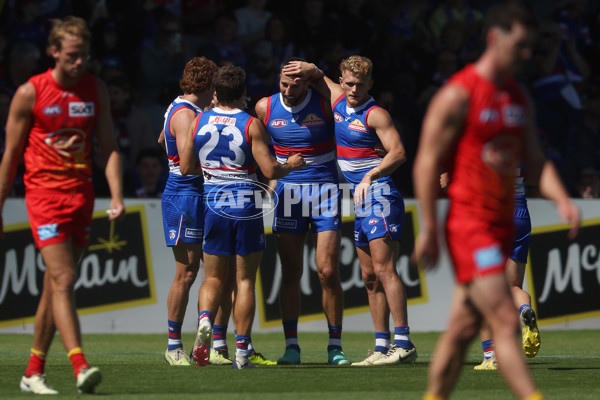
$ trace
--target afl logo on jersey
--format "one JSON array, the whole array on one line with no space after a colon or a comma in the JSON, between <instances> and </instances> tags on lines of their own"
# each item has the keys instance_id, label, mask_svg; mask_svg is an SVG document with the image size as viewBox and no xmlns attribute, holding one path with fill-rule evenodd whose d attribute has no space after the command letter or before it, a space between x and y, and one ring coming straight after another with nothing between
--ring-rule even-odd
<instances>
[{"instance_id":1,"label":"afl logo on jersey","mask_svg":"<svg viewBox=\"0 0 600 400\"><path fill-rule=\"evenodd\" d=\"M85 132L82 130L74 128L63 128L49 134L44 140L45 144L63 157L73 156L83 151L85 147L86 137Z\"/></svg>"},{"instance_id":2,"label":"afl logo on jersey","mask_svg":"<svg viewBox=\"0 0 600 400\"><path fill-rule=\"evenodd\" d=\"M334 120L339 123L343 122L343 118L344 119L341 114L340 114L336 112L334 114Z\"/></svg>"},{"instance_id":3,"label":"afl logo on jersey","mask_svg":"<svg viewBox=\"0 0 600 400\"><path fill-rule=\"evenodd\" d=\"M56 116L62 113L62 109L59 105L55 104L54 105L50 105L44 108L43 110L43 114L47 116Z\"/></svg>"},{"instance_id":4,"label":"afl logo on jersey","mask_svg":"<svg viewBox=\"0 0 600 400\"><path fill-rule=\"evenodd\" d=\"M89 117L95 115L94 104L93 102L69 102L69 117Z\"/></svg>"},{"instance_id":5,"label":"afl logo on jersey","mask_svg":"<svg viewBox=\"0 0 600 400\"><path fill-rule=\"evenodd\" d=\"M275 119L277 120L273 120L270 124L271 127L275 128L279 128L284 127L288 125L288 121L283 119Z\"/></svg>"}]
</instances>

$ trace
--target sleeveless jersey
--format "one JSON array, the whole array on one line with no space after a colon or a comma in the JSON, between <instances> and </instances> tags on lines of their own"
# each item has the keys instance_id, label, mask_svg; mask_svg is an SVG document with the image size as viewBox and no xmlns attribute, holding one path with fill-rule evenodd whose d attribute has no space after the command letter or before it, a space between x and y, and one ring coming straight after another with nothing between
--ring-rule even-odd
<instances>
[{"instance_id":1,"label":"sleeveless jersey","mask_svg":"<svg viewBox=\"0 0 600 400\"><path fill-rule=\"evenodd\" d=\"M380 142L376 132L368 126L367 119L370 112L379 105L371 97L363 104L356 108L352 108L347 105L346 96L342 95L334 102L333 107L337 145L337 155L339 167L347 181L353 185L357 185L368 171L380 164L382 158L374 151L374 146ZM378 183L392 181L390 176L377 178Z\"/></svg>"},{"instance_id":2,"label":"sleeveless jersey","mask_svg":"<svg viewBox=\"0 0 600 400\"><path fill-rule=\"evenodd\" d=\"M82 75L76 84L68 88L64 87L54 80L51 68L47 72L33 76L29 80L35 88L35 101L32 112L33 122L24 154L25 164L25 172L24 179L27 190L36 189L52 189L69 190L91 182L92 170L92 131L96 120L98 105L96 78L87 72Z\"/></svg>"},{"instance_id":3,"label":"sleeveless jersey","mask_svg":"<svg viewBox=\"0 0 600 400\"><path fill-rule=\"evenodd\" d=\"M519 208L527 208L526 194L525 189L523 169L521 168L517 168L515 177L514 186L514 197L515 217L519 216L518 215L517 210Z\"/></svg>"},{"instance_id":4,"label":"sleeveless jersey","mask_svg":"<svg viewBox=\"0 0 600 400\"><path fill-rule=\"evenodd\" d=\"M501 87L481 77L472 63L450 78L449 84L463 86L469 92L469 106L463 129L463 134L458 143L447 169L450 173L450 185L448 193L451 202L448 219L455 218L480 221L505 229L512 229L512 225L515 171L519 164L522 151L522 143L527 123L527 108L524 94L513 78Z\"/></svg>"},{"instance_id":5,"label":"sleeveless jersey","mask_svg":"<svg viewBox=\"0 0 600 400\"><path fill-rule=\"evenodd\" d=\"M257 182L256 173L257 167L251 149L251 145L248 134L249 127L254 117L241 110L226 110L216 107L201 114L194 128L194 146L203 169L205 186L234 183Z\"/></svg>"},{"instance_id":6,"label":"sleeveless jersey","mask_svg":"<svg viewBox=\"0 0 600 400\"><path fill-rule=\"evenodd\" d=\"M283 178L279 179L280 182L295 183L327 182L338 183L337 170L335 163L335 139L333 129L325 111L324 100L309 89L305 99L297 106L289 107L285 105L281 94L270 96L268 100L265 121L266 128L270 134L277 160L281 163L285 163L290 152L300 153L306 162L306 167L301 170L292 172Z\"/></svg>"},{"instance_id":7,"label":"sleeveless jersey","mask_svg":"<svg viewBox=\"0 0 600 400\"><path fill-rule=\"evenodd\" d=\"M164 193L171 194L189 194L202 195L202 177L193 175L187 176L183 176L180 171L180 160L176 143L176 139L171 130L171 120L175 113L183 109L189 109L194 111L197 115L203 111L199 107L192 103L177 96L169 106L164 116L165 120L164 125L165 145L168 159L169 171L169 175L165 187Z\"/></svg>"}]
</instances>

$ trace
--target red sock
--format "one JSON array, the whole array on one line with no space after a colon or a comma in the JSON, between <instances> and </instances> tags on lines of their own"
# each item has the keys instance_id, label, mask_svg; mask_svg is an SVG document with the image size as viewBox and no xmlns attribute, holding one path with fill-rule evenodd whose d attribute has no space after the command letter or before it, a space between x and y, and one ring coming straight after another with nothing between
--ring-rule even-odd
<instances>
[{"instance_id":1,"label":"red sock","mask_svg":"<svg viewBox=\"0 0 600 400\"><path fill-rule=\"evenodd\" d=\"M30 377L34 375L43 374L44 372L45 360L46 354L31 347L29 361L25 373L25 377Z\"/></svg>"},{"instance_id":2,"label":"red sock","mask_svg":"<svg viewBox=\"0 0 600 400\"><path fill-rule=\"evenodd\" d=\"M74 372L76 378L82 368L89 368L89 365L85 359L82 349L79 347L77 347L68 352L68 356L72 364Z\"/></svg>"}]
</instances>

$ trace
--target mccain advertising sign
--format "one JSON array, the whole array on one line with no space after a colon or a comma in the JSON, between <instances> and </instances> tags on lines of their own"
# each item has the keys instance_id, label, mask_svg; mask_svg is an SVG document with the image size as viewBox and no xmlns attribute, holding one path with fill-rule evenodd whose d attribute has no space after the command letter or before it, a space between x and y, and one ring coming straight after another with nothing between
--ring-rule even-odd
<instances>
[{"instance_id":1,"label":"mccain advertising sign","mask_svg":"<svg viewBox=\"0 0 600 400\"><path fill-rule=\"evenodd\" d=\"M281 318L278 299L282 276L280 259L277 252L275 235L271 231L270 227L266 227L267 235L267 245L260 265L257 282L258 307L260 327L265 328L281 325ZM354 217L345 217L342 222L342 234L340 254L340 281L344 296L344 314L363 313L369 311L367 295L361 276L360 265L354 244ZM418 222L416 206L407 206L403 225L402 240L400 244L400 256L396 266L399 275L404 285L409 305L427 302L427 294L424 276L421 269L414 268L409 265L409 260L414 248L414 244L418 231ZM314 237L308 233L303 252L303 273L300 284L301 299L300 322L305 321L325 319L322 307L322 290L316 269Z\"/></svg>"},{"instance_id":2,"label":"mccain advertising sign","mask_svg":"<svg viewBox=\"0 0 600 400\"><path fill-rule=\"evenodd\" d=\"M127 207L127 212L123 221L109 222L104 211L94 212L89 245L80 262L76 287L76 304L80 314L99 312L152 303L156 300L144 210L143 206ZM0 327L32 322L42 290L45 267L41 254L35 249L28 223L5 226L5 238L0 241Z\"/></svg>"},{"instance_id":3,"label":"mccain advertising sign","mask_svg":"<svg viewBox=\"0 0 600 400\"><path fill-rule=\"evenodd\" d=\"M564 225L535 228L532 231L528 268L528 284L540 323L545 324L562 322L574 319L586 318L600 315L600 219L586 221L582 223L577 236L574 240L568 240L567 235L568 228Z\"/></svg>"}]
</instances>

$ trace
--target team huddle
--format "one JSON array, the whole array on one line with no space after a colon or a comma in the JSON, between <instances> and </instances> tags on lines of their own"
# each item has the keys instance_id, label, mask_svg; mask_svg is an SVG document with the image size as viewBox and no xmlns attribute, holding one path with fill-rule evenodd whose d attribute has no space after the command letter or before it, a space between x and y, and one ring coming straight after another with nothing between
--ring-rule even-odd
<instances>
[{"instance_id":1,"label":"team huddle","mask_svg":"<svg viewBox=\"0 0 600 400\"><path fill-rule=\"evenodd\" d=\"M405 290L396 270L404 213L404 200L390 176L406 159L403 143L389 113L371 98L373 64L368 58L356 55L341 61L339 82L334 82L313 64L294 57L282 64L278 92L257 102L254 113L245 112L245 70L236 66L221 67L201 56L187 62L179 85L183 93L169 104L159 141L168 155L169 175L162 200L164 235L176 262L175 278L168 295L168 346L163 358L172 366L220 364L243 370L261 365L296 365L302 363L298 329L304 245L309 228L315 241L316 266L322 289L322 303L328 326L327 362L331 365L375 366L408 363L417 359L417 350L410 337ZM451 78L433 98L426 114L413 173L422 222L415 257L426 268L435 266L439 252L436 206L440 185L447 187L450 204L445 232L457 279L447 331L441 337L431 364L426 399L447 399L456 380L468 344L480 329L484 360L475 370L499 370L519 399L542 399L522 356L535 357L541 342L529 296L522 288L531 228L523 183L538 184L541 194L557 203L560 216L574 226L570 234L575 235L580 218L551 163L544 160L532 129L531 106L513 76L531 53L533 29L531 17L519 6L492 7L486 19L486 48L481 57ZM60 332L81 392L93 392L103 377L98 368L90 367L82 354L79 324L72 296L76 265L87 243L93 200L89 187L92 128L97 133L112 197L109 219L118 219L124 214L118 151L108 123L105 86L83 70L89 49L89 33L82 19L70 18L55 23L50 40L55 68L26 82L14 98L7 126L7 149L0 166L0 206L4 203L21 152L25 147L27 199L34 237L48 268L35 322L35 334L29 364L20 384L21 390L41 394L57 394L45 380L44 363L55 329ZM343 299L339 276L341 209L338 169L350 185L355 211L354 238L375 332L374 349L365 359L351 363L342 349ZM255 308L255 281L266 242L262 216L255 193L266 186L278 197L272 226L283 271L279 298L285 342L284 354L275 362L267 359L253 347L251 337ZM198 295L198 332L189 356L180 336L191 287L203 261L205 277ZM73 134L82 140L84 150L68 153L39 143L59 132L67 141ZM226 338L230 315L235 327L236 354L229 356ZM89 106L83 114L72 112L75 103ZM40 156L50 162L34 163ZM520 342L514 332L521 326ZM70 112L58 120L63 109Z\"/></svg>"}]
</instances>

